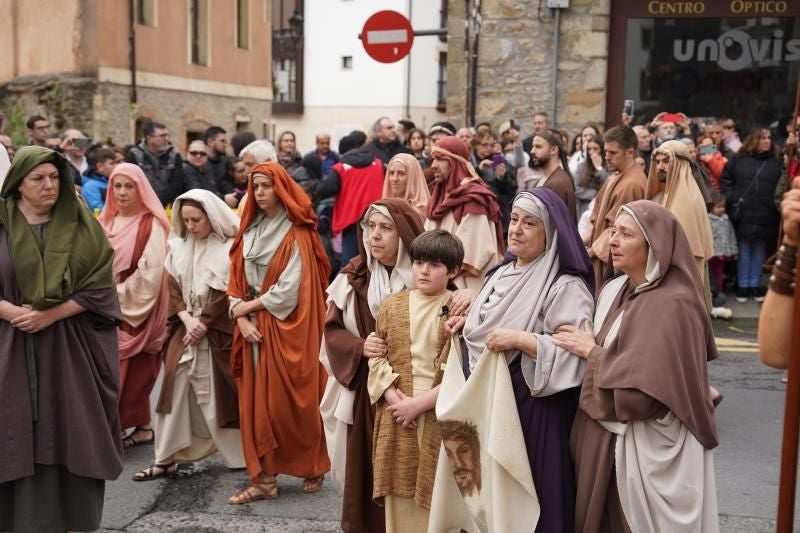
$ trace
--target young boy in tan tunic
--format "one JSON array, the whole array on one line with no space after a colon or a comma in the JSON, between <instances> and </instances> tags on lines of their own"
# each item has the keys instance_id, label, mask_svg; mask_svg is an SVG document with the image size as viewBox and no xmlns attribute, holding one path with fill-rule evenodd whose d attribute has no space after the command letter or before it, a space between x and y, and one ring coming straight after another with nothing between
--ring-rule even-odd
<instances>
[{"instance_id":1,"label":"young boy in tan tunic","mask_svg":"<svg viewBox=\"0 0 800 533\"><path fill-rule=\"evenodd\" d=\"M387 533L427 531L432 490L441 440L434 410L450 343L444 327L452 294L447 285L457 275L464 256L463 246L455 236L443 230L431 230L417 237L411 244L413 290L392 295L381 305L376 324L376 334L387 342L388 351L369 360L368 390L372 403L377 404L373 443L374 498L377 503L385 505Z\"/></svg>"}]
</instances>

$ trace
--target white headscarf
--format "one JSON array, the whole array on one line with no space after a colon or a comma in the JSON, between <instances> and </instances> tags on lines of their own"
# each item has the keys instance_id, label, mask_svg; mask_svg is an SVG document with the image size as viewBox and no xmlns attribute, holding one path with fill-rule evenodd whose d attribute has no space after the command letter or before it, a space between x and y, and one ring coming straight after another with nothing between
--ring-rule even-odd
<instances>
[{"instance_id":1,"label":"white headscarf","mask_svg":"<svg viewBox=\"0 0 800 533\"><path fill-rule=\"evenodd\" d=\"M532 331L546 299L549 289L554 282L560 266L557 243L558 235L545 204L528 191L517 194L512 207L519 208L540 219L545 226L545 250L532 262L522 267L518 267L515 261L500 267L485 283L472 306L463 329L463 335L468 348L471 371L485 350L487 334L499 327L522 331ZM515 358L519 352L515 350L506 352L506 357L509 362ZM536 365L531 358L526 357L521 361L526 364Z\"/></svg>"},{"instance_id":2,"label":"white headscarf","mask_svg":"<svg viewBox=\"0 0 800 533\"><path fill-rule=\"evenodd\" d=\"M395 223L389 211L385 206L372 204L367 210L361 221L363 245L366 253L367 261L367 267L371 272L369 285L367 294L369 307L373 317L377 317L378 311L383 300L390 295L406 289L415 289L412 276L411 267L412 262L408 253L404 248L403 241L398 234L398 247L396 264L391 269L391 274L388 268L371 255L369 245L370 231L368 221L373 214L378 213Z\"/></svg>"},{"instance_id":3,"label":"white headscarf","mask_svg":"<svg viewBox=\"0 0 800 533\"><path fill-rule=\"evenodd\" d=\"M193 189L179 196L173 204L172 215L172 226L169 237L169 252L165 262L165 269L181 286L184 302L188 301L195 276L201 276L201 280L206 286L222 292L227 290L230 267L229 250L239 226L239 219L225 203L209 190ZM193 200L200 204L208 217L212 230L206 241L206 256L200 265L194 265L195 238L186 229L181 214L183 200Z\"/></svg>"}]
</instances>

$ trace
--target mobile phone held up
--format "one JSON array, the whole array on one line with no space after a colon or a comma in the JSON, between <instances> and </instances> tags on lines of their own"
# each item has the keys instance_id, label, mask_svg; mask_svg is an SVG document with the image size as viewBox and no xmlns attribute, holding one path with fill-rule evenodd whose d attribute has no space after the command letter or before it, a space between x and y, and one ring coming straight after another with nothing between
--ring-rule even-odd
<instances>
[{"instance_id":1,"label":"mobile phone held up","mask_svg":"<svg viewBox=\"0 0 800 533\"><path fill-rule=\"evenodd\" d=\"M84 149L88 148L91 144L91 139L87 138L77 138L75 139L74 139L73 143L76 148Z\"/></svg>"},{"instance_id":2,"label":"mobile phone held up","mask_svg":"<svg viewBox=\"0 0 800 533\"><path fill-rule=\"evenodd\" d=\"M712 144L713 145L703 145L699 147L698 148L698 154L703 155L709 155L715 153L717 150L716 146Z\"/></svg>"},{"instance_id":3,"label":"mobile phone held up","mask_svg":"<svg viewBox=\"0 0 800 533\"><path fill-rule=\"evenodd\" d=\"M631 118L633 117L634 111L634 101L631 99L626 99L625 101L624 99L623 109L623 113L627 116Z\"/></svg>"},{"instance_id":4,"label":"mobile phone held up","mask_svg":"<svg viewBox=\"0 0 800 533\"><path fill-rule=\"evenodd\" d=\"M503 154L493 154L492 157L492 167L493 169L497 169L500 165L504 164L505 160Z\"/></svg>"}]
</instances>

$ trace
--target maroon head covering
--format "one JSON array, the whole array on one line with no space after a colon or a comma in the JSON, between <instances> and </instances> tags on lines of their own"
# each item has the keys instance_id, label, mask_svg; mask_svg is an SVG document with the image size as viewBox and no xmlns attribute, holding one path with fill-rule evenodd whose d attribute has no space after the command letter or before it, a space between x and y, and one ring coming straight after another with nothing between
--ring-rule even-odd
<instances>
[{"instance_id":1,"label":"maroon head covering","mask_svg":"<svg viewBox=\"0 0 800 533\"><path fill-rule=\"evenodd\" d=\"M427 218L431 220L441 220L448 212L452 212L456 222L460 223L465 214L475 214L484 215L495 224L498 246L502 254L504 243L501 208L496 196L483 181L469 161L467 146L455 136L449 136L440 140L432 150L432 158L439 160L446 160L449 164L449 173L444 179L435 181L427 212Z\"/></svg>"}]
</instances>

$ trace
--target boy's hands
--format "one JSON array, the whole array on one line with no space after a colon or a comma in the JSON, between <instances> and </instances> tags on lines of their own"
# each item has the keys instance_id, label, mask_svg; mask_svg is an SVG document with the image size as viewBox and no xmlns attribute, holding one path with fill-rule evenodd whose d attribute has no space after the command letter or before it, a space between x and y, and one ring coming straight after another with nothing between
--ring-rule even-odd
<instances>
[{"instance_id":1,"label":"boy's hands","mask_svg":"<svg viewBox=\"0 0 800 533\"><path fill-rule=\"evenodd\" d=\"M417 428L415 420L424 410L417 398L413 397L408 397L396 388L395 393L399 401L392 406L391 402L388 408L397 423L402 425L405 428Z\"/></svg>"}]
</instances>

